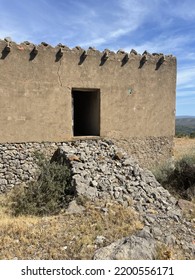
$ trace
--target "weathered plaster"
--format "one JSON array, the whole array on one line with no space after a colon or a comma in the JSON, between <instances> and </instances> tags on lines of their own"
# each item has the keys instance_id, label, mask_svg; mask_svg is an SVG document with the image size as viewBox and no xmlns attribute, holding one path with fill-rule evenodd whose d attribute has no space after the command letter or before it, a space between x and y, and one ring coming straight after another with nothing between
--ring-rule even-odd
<instances>
[{"instance_id":1,"label":"weathered plaster","mask_svg":"<svg viewBox=\"0 0 195 280\"><path fill-rule=\"evenodd\" d=\"M0 40L0 51L2 55L0 62L0 143L7 143L43 141L57 142L71 140L73 136L72 125L72 107L71 92L72 88L100 88L101 101L100 108L100 136L121 139L129 139L133 137L170 137L174 136L175 118L176 59L172 56L164 56L165 60L160 66L159 61L163 55L153 55L147 54L141 55L132 53L128 55L128 61L125 52L107 52L108 58L103 60L104 53L89 48L86 56L82 55L84 50L78 47L71 50L66 47L61 47L63 54L60 58L57 54L61 46L54 47L41 45L37 46L38 54L32 57L33 44L21 44L11 43L11 51L5 56L4 50L7 43ZM140 63L146 55L147 59L143 65Z\"/></svg>"}]
</instances>

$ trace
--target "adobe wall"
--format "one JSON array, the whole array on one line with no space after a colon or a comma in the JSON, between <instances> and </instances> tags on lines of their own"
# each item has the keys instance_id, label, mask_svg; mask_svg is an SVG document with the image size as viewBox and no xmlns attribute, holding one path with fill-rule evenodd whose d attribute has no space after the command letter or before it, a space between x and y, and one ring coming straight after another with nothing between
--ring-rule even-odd
<instances>
[{"instance_id":1,"label":"adobe wall","mask_svg":"<svg viewBox=\"0 0 195 280\"><path fill-rule=\"evenodd\" d=\"M176 59L172 56L164 56L165 60L163 63L158 63L163 56L158 54L150 55L151 54L140 55L133 52L127 56L124 52L107 52L108 59L103 59L103 53L90 48L87 52L87 55L83 55L84 50L78 47L71 50L66 47L58 46L54 48L48 45L42 44L36 47L38 52L35 56L33 52L34 44L25 43L18 45L12 42L10 52L6 53L7 42L0 40L0 51L1 55L0 63L0 143L37 142L45 141L56 142L71 140L73 135L72 128L72 107L71 92L72 88L100 88L100 136L113 138L150 137L159 137L164 136L169 137L174 135L175 109L176 65ZM61 57L57 55L61 49L63 53Z\"/></svg>"}]
</instances>

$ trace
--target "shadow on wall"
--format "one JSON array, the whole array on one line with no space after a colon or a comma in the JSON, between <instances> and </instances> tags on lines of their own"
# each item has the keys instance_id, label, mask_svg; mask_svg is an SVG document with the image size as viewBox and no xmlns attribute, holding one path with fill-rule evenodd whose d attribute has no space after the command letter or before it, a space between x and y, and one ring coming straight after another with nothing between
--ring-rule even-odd
<instances>
[{"instance_id":1,"label":"shadow on wall","mask_svg":"<svg viewBox=\"0 0 195 280\"><path fill-rule=\"evenodd\" d=\"M10 48L7 46L6 46L1 53L2 55L1 54L1 59L5 59L9 53L10 52Z\"/></svg>"}]
</instances>

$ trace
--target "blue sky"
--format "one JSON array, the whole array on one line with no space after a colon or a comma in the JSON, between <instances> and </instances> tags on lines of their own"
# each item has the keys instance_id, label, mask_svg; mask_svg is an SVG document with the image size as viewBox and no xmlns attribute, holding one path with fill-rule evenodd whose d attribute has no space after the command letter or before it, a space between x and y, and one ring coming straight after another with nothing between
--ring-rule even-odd
<instances>
[{"instance_id":1,"label":"blue sky","mask_svg":"<svg viewBox=\"0 0 195 280\"><path fill-rule=\"evenodd\" d=\"M116 51L121 48L129 52L132 48L142 53L146 50L150 52L160 52L166 54L172 54L176 56L178 68L177 81L176 115L195 115L195 0L83 0L0 0L0 38L11 37L15 42L19 43L27 40L37 44L44 41L55 47L58 43L62 43L70 47L80 46L86 48L93 46L100 50L107 48Z\"/></svg>"}]
</instances>

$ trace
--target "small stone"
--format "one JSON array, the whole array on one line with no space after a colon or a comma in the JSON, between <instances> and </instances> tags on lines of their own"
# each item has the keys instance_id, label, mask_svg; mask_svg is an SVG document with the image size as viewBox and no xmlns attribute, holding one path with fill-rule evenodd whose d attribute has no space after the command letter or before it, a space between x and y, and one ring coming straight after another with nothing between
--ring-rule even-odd
<instances>
[{"instance_id":1,"label":"small stone","mask_svg":"<svg viewBox=\"0 0 195 280\"><path fill-rule=\"evenodd\" d=\"M125 166L129 166L133 164L131 159L128 158L124 160L122 164Z\"/></svg>"},{"instance_id":2,"label":"small stone","mask_svg":"<svg viewBox=\"0 0 195 280\"><path fill-rule=\"evenodd\" d=\"M70 202L68 208L66 209L66 213L71 214L79 214L84 213L82 212L86 209L82 206L77 204L78 203L74 200Z\"/></svg>"},{"instance_id":3,"label":"small stone","mask_svg":"<svg viewBox=\"0 0 195 280\"><path fill-rule=\"evenodd\" d=\"M166 244L170 246L173 246L176 242L176 237L173 235L168 235L167 237L166 235L165 242Z\"/></svg>"},{"instance_id":4,"label":"small stone","mask_svg":"<svg viewBox=\"0 0 195 280\"><path fill-rule=\"evenodd\" d=\"M80 158L78 156L74 155L69 155L68 158L69 161L80 161Z\"/></svg>"},{"instance_id":5,"label":"small stone","mask_svg":"<svg viewBox=\"0 0 195 280\"><path fill-rule=\"evenodd\" d=\"M7 184L7 180L5 179L0 179L0 185L6 185Z\"/></svg>"},{"instance_id":6,"label":"small stone","mask_svg":"<svg viewBox=\"0 0 195 280\"><path fill-rule=\"evenodd\" d=\"M98 193L96 188L92 187L88 187L86 190L86 191L85 195L91 198L92 199L96 198L97 196L98 198Z\"/></svg>"},{"instance_id":7,"label":"small stone","mask_svg":"<svg viewBox=\"0 0 195 280\"><path fill-rule=\"evenodd\" d=\"M104 207L100 209L102 210L101 211L105 213L108 213L108 208Z\"/></svg>"},{"instance_id":8,"label":"small stone","mask_svg":"<svg viewBox=\"0 0 195 280\"><path fill-rule=\"evenodd\" d=\"M153 237L150 231L150 226L145 226L141 231L137 233L137 236L147 239L148 238L152 238Z\"/></svg>"},{"instance_id":9,"label":"small stone","mask_svg":"<svg viewBox=\"0 0 195 280\"><path fill-rule=\"evenodd\" d=\"M97 236L95 240L95 244L98 245L105 243L106 239L104 236Z\"/></svg>"},{"instance_id":10,"label":"small stone","mask_svg":"<svg viewBox=\"0 0 195 280\"><path fill-rule=\"evenodd\" d=\"M151 231L153 235L156 239L160 239L162 235L162 232L159 227L152 227L152 231Z\"/></svg>"},{"instance_id":11,"label":"small stone","mask_svg":"<svg viewBox=\"0 0 195 280\"><path fill-rule=\"evenodd\" d=\"M155 220L155 218L151 216L146 216L146 220L151 224L153 224Z\"/></svg>"},{"instance_id":12,"label":"small stone","mask_svg":"<svg viewBox=\"0 0 195 280\"><path fill-rule=\"evenodd\" d=\"M97 187L98 185L97 181L93 180L91 182L92 187Z\"/></svg>"},{"instance_id":13,"label":"small stone","mask_svg":"<svg viewBox=\"0 0 195 280\"><path fill-rule=\"evenodd\" d=\"M114 158L114 159L119 160L120 160L124 157L123 153L118 151L118 152L115 153Z\"/></svg>"},{"instance_id":14,"label":"small stone","mask_svg":"<svg viewBox=\"0 0 195 280\"><path fill-rule=\"evenodd\" d=\"M120 192L119 191L115 191L114 194L114 195L117 200L120 196Z\"/></svg>"}]
</instances>

